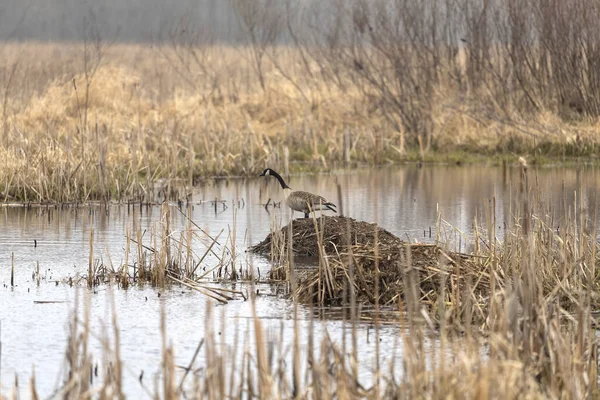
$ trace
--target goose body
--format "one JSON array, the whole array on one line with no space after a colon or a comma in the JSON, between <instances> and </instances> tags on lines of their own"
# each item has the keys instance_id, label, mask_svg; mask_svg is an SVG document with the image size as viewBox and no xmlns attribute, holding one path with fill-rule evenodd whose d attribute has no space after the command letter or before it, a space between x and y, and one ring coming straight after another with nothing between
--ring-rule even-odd
<instances>
[{"instance_id":1,"label":"goose body","mask_svg":"<svg viewBox=\"0 0 600 400\"><path fill-rule=\"evenodd\" d=\"M279 174L270 168L266 168L260 176L274 176L279 182L283 190L285 199L285 204L294 211L298 211L304 213L306 219L309 217L309 213L318 210L330 210L336 212L335 205L319 195L304 191L294 191L290 188Z\"/></svg>"}]
</instances>

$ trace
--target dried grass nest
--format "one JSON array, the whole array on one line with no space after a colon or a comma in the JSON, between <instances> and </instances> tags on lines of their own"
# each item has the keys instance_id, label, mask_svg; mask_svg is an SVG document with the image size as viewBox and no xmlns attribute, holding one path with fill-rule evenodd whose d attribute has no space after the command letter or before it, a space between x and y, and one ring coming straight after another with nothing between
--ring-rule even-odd
<instances>
[{"instance_id":1,"label":"dried grass nest","mask_svg":"<svg viewBox=\"0 0 600 400\"><path fill-rule=\"evenodd\" d=\"M482 272L482 259L476 260L470 255L446 251L435 245L429 244L413 244L404 241L377 225L340 216L324 216L316 219L317 230L313 218L297 219L292 222L293 250L296 255L309 256L319 256L319 249L317 235L322 235L323 248L326 261L327 268L316 268L308 274L302 274L298 283L298 294L301 301L310 302L317 301L334 305L344 304L344 289L349 281L348 265L353 264L355 293L358 301L374 304L377 300L375 287L378 274L375 267L375 232L377 232L379 281L378 304L385 305L395 302L406 295L406 288L411 285L420 289L419 299L434 305L441 293L446 297L452 296L459 280L464 284L466 277L474 282L488 279ZM281 230L271 233L261 242L249 249L251 252L276 258L287 252L287 237L289 226L285 226ZM272 249L278 254L271 254ZM441 291L443 285L447 290Z\"/></svg>"}]
</instances>

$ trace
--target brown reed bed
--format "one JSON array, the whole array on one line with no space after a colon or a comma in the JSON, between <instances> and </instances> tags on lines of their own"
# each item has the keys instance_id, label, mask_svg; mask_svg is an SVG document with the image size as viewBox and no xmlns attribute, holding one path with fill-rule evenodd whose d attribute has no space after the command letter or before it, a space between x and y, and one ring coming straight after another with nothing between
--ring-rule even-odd
<instances>
[{"instance_id":1,"label":"brown reed bed","mask_svg":"<svg viewBox=\"0 0 600 400\"><path fill-rule=\"evenodd\" d=\"M85 54L83 47L73 44L5 43L0 48L0 68L16 66L11 78L0 76L3 101L0 141L0 202L149 201L157 184L169 200L186 199L190 186L207 176L252 175L269 165L281 169L288 160L293 170L327 170L333 167L413 161L465 162L474 159L506 157L513 159L528 153L531 163L553 158L593 155L597 146L595 121L587 118L574 124L563 120L554 109L540 110L528 119L508 109L503 113L519 121L508 121L463 101L464 94L450 81L442 83L426 97L433 104L427 117L432 123L426 138L406 127L388 107L378 107L377 92L370 89L342 57L337 67L330 58L313 54L309 62L304 59L306 49L269 45L261 72L265 87L260 87L248 55L252 47L212 46L186 50L176 46L106 45ZM83 65L84 54L98 63L92 72ZM193 51L201 49L202 59L193 61ZM331 77L332 70L338 71L338 78Z\"/></svg>"},{"instance_id":2,"label":"brown reed bed","mask_svg":"<svg viewBox=\"0 0 600 400\"><path fill-rule=\"evenodd\" d=\"M138 228L134 233L127 229L125 236L125 253L123 262L115 265L109 254L101 258L95 258L93 242L94 231L90 229L89 240L89 261L87 274L66 278L68 285L84 285L91 289L100 285L115 285L126 290L131 285L139 285L148 284L161 288L174 284L194 290L220 303L225 303L236 298L247 299L247 294L237 290L231 290L218 284L224 282L247 281L253 279L254 275L251 268L243 268L243 264L236 259L235 236L237 231L235 223L226 236L223 229L215 236L210 235L189 218L182 209L171 207L166 201L161 207L159 222L150 231L143 231ZM187 221L186 229L175 233L171 228L172 212L181 213ZM198 253L195 248L203 248L203 253ZM207 257L216 261L207 264Z\"/></svg>"},{"instance_id":3,"label":"brown reed bed","mask_svg":"<svg viewBox=\"0 0 600 400\"><path fill-rule=\"evenodd\" d=\"M149 395L171 399L186 398L407 398L594 398L598 397L598 341L596 332L599 286L597 240L593 222L587 218L581 197L573 204L565 204L566 216L558 228L540 192L529 188L525 173L522 190L515 195L514 220L501 240L482 226L496 226L494 202L489 203L482 222L478 220L469 256L450 252L442 246L407 244L373 225L338 217L300 220L283 230L273 231L273 237L288 235L299 240L299 249L318 248L318 266L311 278L295 280L293 258L283 240L288 279L292 284L290 295L295 310L332 299L340 301L348 311L342 315L350 338L340 343L332 340L328 332L317 335L312 321L308 331L299 330L297 318L293 320L296 328L292 339L267 335L256 313L254 291L250 291L248 299L253 305L253 339L243 337L226 347L216 338L215 327L208 323L195 355L181 370L176 367L163 312L161 316L162 352L161 373L153 389L144 386ZM89 331L89 309L74 312L66 354L68 365L60 395L66 398L79 398L92 391L115 397L121 396L123 368L118 339L118 320L114 313L112 324L116 341L99 338ZM378 362L370 367L375 378L369 382L360 379L357 366L357 325L361 319L360 303L373 301L376 308L371 320L377 344L383 317L376 310L397 309L385 322L400 327L399 341L403 351L388 356L393 360L402 357L403 372L398 376L393 363ZM91 340L103 340L105 364L90 380L94 364L86 344ZM221 326L220 335L238 335L235 325ZM206 352L206 361L197 359L198 352ZM396 281L385 279L387 273L394 274ZM35 381L32 377L30 391L35 394ZM264 242L258 249L270 251ZM436 341L433 347L427 344L432 338ZM337 225L342 235L331 229ZM300 351L300 343L306 343L304 351Z\"/></svg>"}]
</instances>

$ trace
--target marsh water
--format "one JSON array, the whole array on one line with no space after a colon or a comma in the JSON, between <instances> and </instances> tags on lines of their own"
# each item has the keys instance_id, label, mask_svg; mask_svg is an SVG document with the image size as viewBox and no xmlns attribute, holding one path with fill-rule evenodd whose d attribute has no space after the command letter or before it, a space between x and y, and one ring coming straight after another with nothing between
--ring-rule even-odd
<instances>
[{"instance_id":1,"label":"marsh water","mask_svg":"<svg viewBox=\"0 0 600 400\"><path fill-rule=\"evenodd\" d=\"M120 335L120 345L125 391L132 397L143 397L154 389L161 358L160 309L165 307L167 340L174 347L176 365L187 366L209 325L216 333L218 342L232 347L237 339L239 348L252 344L252 306L240 296L225 304L217 305L207 314L209 298L188 288L174 285L164 289L135 285L123 290L102 285L89 290L77 279L86 275L90 256L90 240L93 240L92 258L108 265L124 264L128 232L157 230L160 225L161 206L92 205L83 207L1 207L0 215L0 394L9 391L17 378L23 392L34 369L38 391L44 399L59 390L65 379L65 352L72 314L89 303L91 328L97 338L112 337L112 299L114 301ZM497 234L500 239L514 209L521 171L518 167L458 166L419 166L411 165L324 174L291 176L288 183L293 188L315 192L338 204L343 214L359 220L376 223L405 240L430 242L441 239L457 250L467 251L476 215L483 223L486 207L495 199ZM222 231L220 242L234 241L239 258L257 274L265 274L270 268L270 260L247 254L245 248L263 239L269 232L273 223L284 225L291 218L288 209L263 205L281 201L282 194L276 180L246 179L210 180L194 188L186 213L207 235L216 236ZM529 169L530 184L538 187L545 202L552 207L558 229L565 213L579 211L567 207L575 198L587 215L596 215L596 193L600 183L600 171L594 167ZM293 337L294 306L271 285L257 284L256 313L267 333L265 340L289 340ZM371 324L364 322L358 328L360 371L367 387L375 355ZM382 363L402 363L402 346L397 327L383 326L379 343ZM320 313L314 327L315 337L326 330L335 342L347 333L343 320ZM190 222L172 203L172 231L183 230ZM311 313L307 307L299 306L298 317L300 333L308 329ZM89 343L95 362L102 362L102 341L98 339ZM213 255L202 260L208 271L217 261ZM206 251L207 243L199 239L196 251L199 255ZM245 284L238 284L235 289L248 290ZM14 287L11 283L12 264L14 268ZM195 366L203 368L201 356Z\"/></svg>"}]
</instances>

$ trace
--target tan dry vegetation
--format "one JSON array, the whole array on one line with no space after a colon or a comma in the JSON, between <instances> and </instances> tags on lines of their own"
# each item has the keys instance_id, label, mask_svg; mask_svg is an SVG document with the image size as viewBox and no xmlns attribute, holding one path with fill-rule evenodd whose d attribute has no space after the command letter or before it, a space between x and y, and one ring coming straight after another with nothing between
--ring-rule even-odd
<instances>
[{"instance_id":1,"label":"tan dry vegetation","mask_svg":"<svg viewBox=\"0 0 600 400\"><path fill-rule=\"evenodd\" d=\"M552 154L585 154L593 149L597 125L588 122L571 125L549 112L540 113L534 124L514 118L510 123L474 113L474 107L457 99L452 87L441 85L433 92L432 131L426 143L404 131L377 102L377 95L358 83L352 74L340 72L341 84L333 83L329 65L314 57L306 61L301 50L283 46L267 47L262 73L265 85L263 90L252 66L252 47L217 46L180 48L175 45L150 46L115 44L53 44L31 43L4 43L1 47L0 93L3 106L0 136L0 194L3 201L58 202L100 200L150 200L154 182L163 179L169 189L212 175L252 174L267 165L276 168L286 162L284 148L289 148L289 162L302 162L303 168L329 168L344 161L382 163L420 158L426 160L451 151L520 152L544 144L545 151ZM543 134L551 126L553 135Z\"/></svg>"},{"instance_id":2,"label":"tan dry vegetation","mask_svg":"<svg viewBox=\"0 0 600 400\"><path fill-rule=\"evenodd\" d=\"M263 92L256 84L245 62L244 49L217 47L204 50L208 71L179 71L173 64L182 63L169 48L118 45L105 49L98 68L88 82L82 66L82 45L32 44L5 44L1 50L8 65L16 65L13 78L5 81L6 89L5 125L0 152L3 167L0 179L4 200L43 201L65 201L109 198L144 197L142 188L158 178L181 179L188 183L201 176L251 173L261 168L267 162L280 163L283 145L292 147L292 158L318 161L340 150L336 138L344 125L377 127L379 121L357 112L347 94L343 96L335 90L317 90L308 104L290 84L273 71L269 71L270 88Z\"/></svg>"}]
</instances>

